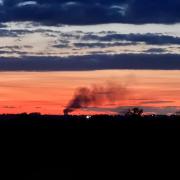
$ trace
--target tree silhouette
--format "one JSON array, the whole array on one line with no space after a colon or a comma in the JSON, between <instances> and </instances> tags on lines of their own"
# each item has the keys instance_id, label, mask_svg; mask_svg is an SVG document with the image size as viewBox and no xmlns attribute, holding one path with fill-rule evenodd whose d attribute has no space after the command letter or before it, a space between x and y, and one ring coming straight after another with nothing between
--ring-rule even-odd
<instances>
[{"instance_id":1,"label":"tree silhouette","mask_svg":"<svg viewBox=\"0 0 180 180\"><path fill-rule=\"evenodd\" d=\"M175 114L175 115L180 116L180 111L177 111Z\"/></svg>"},{"instance_id":2,"label":"tree silhouette","mask_svg":"<svg viewBox=\"0 0 180 180\"><path fill-rule=\"evenodd\" d=\"M128 112L124 115L126 116L130 117L129 116L137 117L141 117L143 114L143 109L142 109L135 107L137 108L129 109L128 108Z\"/></svg>"}]
</instances>

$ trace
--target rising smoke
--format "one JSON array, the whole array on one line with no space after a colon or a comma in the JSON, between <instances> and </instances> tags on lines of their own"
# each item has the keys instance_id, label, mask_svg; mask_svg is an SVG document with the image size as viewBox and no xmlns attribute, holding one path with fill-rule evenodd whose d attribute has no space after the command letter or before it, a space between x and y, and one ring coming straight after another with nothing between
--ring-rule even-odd
<instances>
[{"instance_id":1,"label":"rising smoke","mask_svg":"<svg viewBox=\"0 0 180 180\"><path fill-rule=\"evenodd\" d=\"M128 93L127 88L120 85L118 85L114 83L107 83L104 85L94 85L91 87L90 88L86 87L82 87L77 89L73 98L67 106L68 107L64 110L64 114L66 115L78 109L85 108L89 107L93 105L94 106L102 105L106 103L110 103L117 102L124 98L124 96Z\"/></svg>"}]
</instances>

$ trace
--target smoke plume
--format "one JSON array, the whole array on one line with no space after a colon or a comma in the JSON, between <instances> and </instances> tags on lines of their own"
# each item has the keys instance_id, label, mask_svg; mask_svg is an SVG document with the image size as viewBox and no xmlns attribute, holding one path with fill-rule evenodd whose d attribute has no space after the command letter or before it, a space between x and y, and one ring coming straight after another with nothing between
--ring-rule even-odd
<instances>
[{"instance_id":1,"label":"smoke plume","mask_svg":"<svg viewBox=\"0 0 180 180\"><path fill-rule=\"evenodd\" d=\"M82 87L77 89L73 98L69 103L64 111L64 114L67 114L72 112L78 109L85 108L89 107L93 105L94 106L102 105L106 103L111 103L120 101L127 93L127 89L124 87L123 86L112 83L107 83L104 85L94 85L91 87L90 88L86 87Z\"/></svg>"}]
</instances>

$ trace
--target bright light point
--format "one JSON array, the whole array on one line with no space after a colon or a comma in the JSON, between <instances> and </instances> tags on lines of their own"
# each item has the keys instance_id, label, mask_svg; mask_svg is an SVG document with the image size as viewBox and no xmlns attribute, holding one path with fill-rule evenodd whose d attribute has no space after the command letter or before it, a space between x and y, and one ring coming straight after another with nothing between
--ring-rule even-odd
<instances>
[{"instance_id":1,"label":"bright light point","mask_svg":"<svg viewBox=\"0 0 180 180\"><path fill-rule=\"evenodd\" d=\"M92 117L90 116L86 116L86 120L87 118L88 120Z\"/></svg>"}]
</instances>

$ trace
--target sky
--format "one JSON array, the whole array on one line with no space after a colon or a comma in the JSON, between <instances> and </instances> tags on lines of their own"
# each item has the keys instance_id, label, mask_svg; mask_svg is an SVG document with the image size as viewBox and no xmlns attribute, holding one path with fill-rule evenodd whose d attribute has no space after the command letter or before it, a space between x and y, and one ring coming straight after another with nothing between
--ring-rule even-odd
<instances>
[{"instance_id":1,"label":"sky","mask_svg":"<svg viewBox=\"0 0 180 180\"><path fill-rule=\"evenodd\" d=\"M61 114L68 103L72 99L73 95L77 88L82 87L90 87L95 84L104 84L111 81L124 86L131 92L117 102L101 104L97 107L90 107L73 113L119 113L130 107L138 106L143 108L146 113L157 113L164 114L180 112L180 0L77 0L73 1L61 0L37 0L33 1L21 0L0 0L0 109L0 113L38 112L52 114Z\"/></svg>"}]
</instances>

